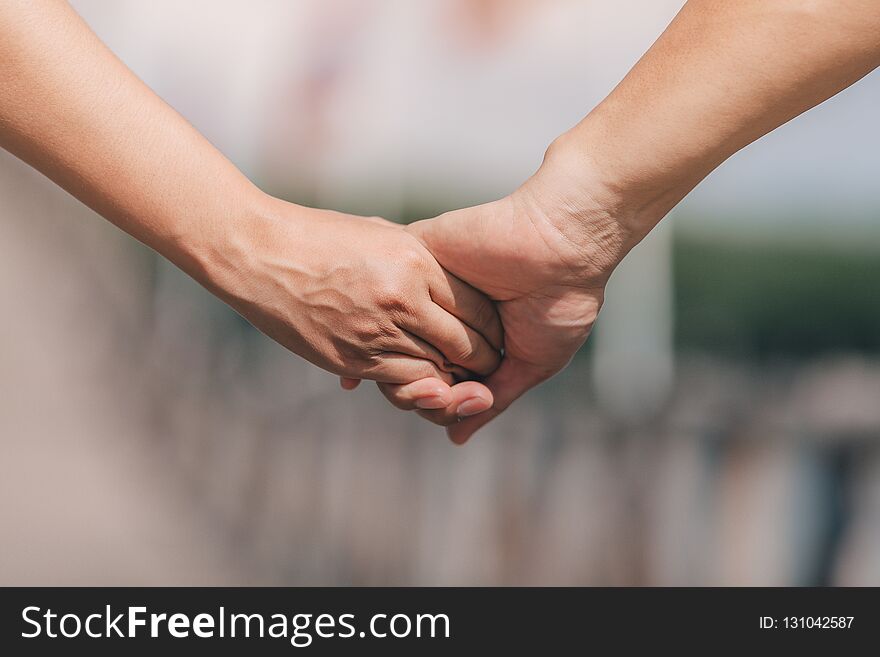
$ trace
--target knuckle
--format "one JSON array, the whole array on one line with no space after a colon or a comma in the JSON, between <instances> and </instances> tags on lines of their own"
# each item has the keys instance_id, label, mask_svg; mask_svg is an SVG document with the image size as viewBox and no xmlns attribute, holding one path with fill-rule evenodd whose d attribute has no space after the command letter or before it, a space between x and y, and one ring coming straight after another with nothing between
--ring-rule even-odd
<instances>
[{"instance_id":1,"label":"knuckle","mask_svg":"<svg viewBox=\"0 0 880 657\"><path fill-rule=\"evenodd\" d=\"M412 307L412 302L406 281L403 277L393 276L386 276L378 285L375 291L377 305L382 311L392 313L407 313L411 311Z\"/></svg>"},{"instance_id":2,"label":"knuckle","mask_svg":"<svg viewBox=\"0 0 880 657\"><path fill-rule=\"evenodd\" d=\"M336 373L346 377L357 378L363 373L365 366L369 364L372 357L362 349L350 343L344 343L337 346L334 366L338 370Z\"/></svg>"},{"instance_id":3,"label":"knuckle","mask_svg":"<svg viewBox=\"0 0 880 657\"><path fill-rule=\"evenodd\" d=\"M346 339L337 340L334 345L334 364L342 375L361 378L361 374L372 370L381 365L382 355L385 351L384 347L395 336L396 326L372 322L362 322L351 327L351 332Z\"/></svg>"},{"instance_id":4,"label":"knuckle","mask_svg":"<svg viewBox=\"0 0 880 657\"><path fill-rule=\"evenodd\" d=\"M413 373L420 379L430 378L440 376L441 374L437 367L432 362L422 359L421 358L421 363L417 370Z\"/></svg>"},{"instance_id":5,"label":"knuckle","mask_svg":"<svg viewBox=\"0 0 880 657\"><path fill-rule=\"evenodd\" d=\"M457 347L453 361L462 365L475 365L479 358L479 354L474 344L470 340L466 340L457 345Z\"/></svg>"},{"instance_id":6,"label":"knuckle","mask_svg":"<svg viewBox=\"0 0 880 657\"><path fill-rule=\"evenodd\" d=\"M395 325L389 322L367 322L357 328L355 334L363 350L374 356L382 347L395 340L399 335L400 331Z\"/></svg>"},{"instance_id":7,"label":"knuckle","mask_svg":"<svg viewBox=\"0 0 880 657\"><path fill-rule=\"evenodd\" d=\"M381 354L372 354L364 361L362 374L363 378L378 380L382 380L388 376L387 367L386 368L387 363L382 358Z\"/></svg>"},{"instance_id":8,"label":"knuckle","mask_svg":"<svg viewBox=\"0 0 880 657\"><path fill-rule=\"evenodd\" d=\"M426 263L424 253L413 240L413 244L399 250L395 257L397 263L400 268L407 272L414 271L424 271Z\"/></svg>"}]
</instances>

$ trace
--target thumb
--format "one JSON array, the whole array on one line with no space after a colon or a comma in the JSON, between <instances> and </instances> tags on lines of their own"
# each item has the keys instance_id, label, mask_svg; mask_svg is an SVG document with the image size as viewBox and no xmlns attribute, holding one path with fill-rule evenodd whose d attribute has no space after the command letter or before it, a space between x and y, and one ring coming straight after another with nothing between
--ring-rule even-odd
<instances>
[{"instance_id":1,"label":"thumb","mask_svg":"<svg viewBox=\"0 0 880 657\"><path fill-rule=\"evenodd\" d=\"M481 219L481 205L473 208L465 208L444 213L435 218L418 221L408 225L404 229L419 239L444 267L450 269L445 263L454 264L462 261L467 262L479 254L474 254L474 245L482 242L481 236L484 229Z\"/></svg>"},{"instance_id":2,"label":"thumb","mask_svg":"<svg viewBox=\"0 0 880 657\"><path fill-rule=\"evenodd\" d=\"M461 445L468 441L474 433L503 412L517 399L528 390L547 379L546 373L538 370L528 363L515 358L505 357L497 370L484 380L484 385L489 388L493 395L494 401L492 408L480 414L463 419L459 422L447 428L448 437L455 443Z\"/></svg>"}]
</instances>

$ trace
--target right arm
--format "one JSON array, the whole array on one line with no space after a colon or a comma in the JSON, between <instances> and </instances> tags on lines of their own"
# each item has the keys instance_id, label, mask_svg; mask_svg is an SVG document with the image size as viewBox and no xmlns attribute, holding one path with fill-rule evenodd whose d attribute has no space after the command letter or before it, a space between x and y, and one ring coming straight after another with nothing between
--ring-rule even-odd
<instances>
[{"instance_id":1,"label":"right arm","mask_svg":"<svg viewBox=\"0 0 880 657\"><path fill-rule=\"evenodd\" d=\"M497 202L449 213L411 226L444 267L498 301L505 332L505 352L500 368L484 381L494 394L495 406L489 412L457 422L455 416L442 411L423 414L450 427L450 437L461 443L526 391L561 370L586 339L601 307L607 280L622 258L696 185L727 158L756 139L850 85L880 65L880 1L871 0L690 0L660 37L611 94L582 121L552 144L539 171L513 194ZM399 403L396 386L382 387L392 403Z\"/></svg>"},{"instance_id":2,"label":"right arm","mask_svg":"<svg viewBox=\"0 0 880 657\"><path fill-rule=\"evenodd\" d=\"M880 65L880 2L873 0L689 0L661 36L621 82L584 120L553 143L538 182L571 201L572 214L556 217L557 227L578 243L597 239L590 232L591 212L611 213L618 228L618 246L606 241L618 260L719 164L750 143L848 87Z\"/></svg>"}]
</instances>

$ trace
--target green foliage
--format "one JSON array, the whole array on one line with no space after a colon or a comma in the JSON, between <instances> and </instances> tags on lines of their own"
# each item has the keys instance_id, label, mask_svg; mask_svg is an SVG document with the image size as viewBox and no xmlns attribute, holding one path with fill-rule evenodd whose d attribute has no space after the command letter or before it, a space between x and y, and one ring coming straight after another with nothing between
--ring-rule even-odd
<instances>
[{"instance_id":1,"label":"green foliage","mask_svg":"<svg viewBox=\"0 0 880 657\"><path fill-rule=\"evenodd\" d=\"M675 274L677 341L679 347L703 349L735 355L756 357L781 356L808 356L831 351L880 351L880 254L820 244L804 245L705 243L680 238L675 245Z\"/></svg>"}]
</instances>

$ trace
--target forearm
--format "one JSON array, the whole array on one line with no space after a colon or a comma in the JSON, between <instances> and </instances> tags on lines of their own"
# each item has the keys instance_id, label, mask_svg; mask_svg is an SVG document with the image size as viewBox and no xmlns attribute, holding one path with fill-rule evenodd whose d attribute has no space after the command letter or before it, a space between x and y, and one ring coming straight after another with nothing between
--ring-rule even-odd
<instances>
[{"instance_id":1,"label":"forearm","mask_svg":"<svg viewBox=\"0 0 880 657\"><path fill-rule=\"evenodd\" d=\"M204 270L222 235L230 235L235 224L252 214L261 196L254 186L214 147L125 67L100 41L66 3L54 0L7 1L0 5L0 145L38 169L102 215L206 283Z\"/></svg>"},{"instance_id":2,"label":"forearm","mask_svg":"<svg viewBox=\"0 0 880 657\"><path fill-rule=\"evenodd\" d=\"M583 170L594 199L608 206L627 232L623 251L643 237L663 216L720 163L748 144L857 81L880 64L880 4L875 0L736 0L691 0L619 86L577 126L563 136L553 148L568 167Z\"/></svg>"},{"instance_id":3,"label":"forearm","mask_svg":"<svg viewBox=\"0 0 880 657\"><path fill-rule=\"evenodd\" d=\"M304 208L264 195L190 125L135 77L97 38L66 3L53 0L7 1L0 4L0 144L45 174L121 228L163 254L228 303L270 337L319 366L346 377L369 378L391 383L409 383L432 376L449 381L468 370L488 375L498 365L501 328L495 309L480 294L448 276L415 237L387 222Z\"/></svg>"}]
</instances>

